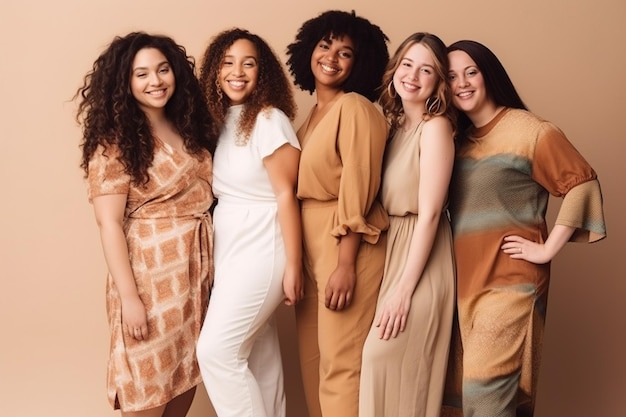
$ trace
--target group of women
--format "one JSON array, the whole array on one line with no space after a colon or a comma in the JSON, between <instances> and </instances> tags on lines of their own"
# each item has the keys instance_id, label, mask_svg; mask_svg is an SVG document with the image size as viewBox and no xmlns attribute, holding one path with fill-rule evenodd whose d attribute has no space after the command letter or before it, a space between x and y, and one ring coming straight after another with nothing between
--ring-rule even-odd
<instances>
[{"instance_id":1,"label":"group of women","mask_svg":"<svg viewBox=\"0 0 626 417\"><path fill-rule=\"evenodd\" d=\"M474 41L459 41L448 47L433 33L412 33L389 58L386 36L379 27L352 12L328 11L304 23L287 49L287 66L296 86L315 95L316 103L296 133L291 126L297 111L288 77L275 53L262 38L243 29L224 30L211 40L196 78L194 61L171 38L138 32L116 38L95 62L78 93L78 119L83 123L82 161L108 267L107 308L112 337L108 374L108 393L111 404L127 417L185 417L198 384L203 381L218 416L286 416L282 365L274 314L281 302L295 306L301 367L308 412L311 417L440 416L446 385L451 389L448 400L466 416L532 416L549 278L549 263L568 240L595 241L605 236L601 192L595 173L557 127L528 112L499 61L488 48ZM545 217L549 194L564 197L555 226L548 234Z\"/></svg>"}]
</instances>

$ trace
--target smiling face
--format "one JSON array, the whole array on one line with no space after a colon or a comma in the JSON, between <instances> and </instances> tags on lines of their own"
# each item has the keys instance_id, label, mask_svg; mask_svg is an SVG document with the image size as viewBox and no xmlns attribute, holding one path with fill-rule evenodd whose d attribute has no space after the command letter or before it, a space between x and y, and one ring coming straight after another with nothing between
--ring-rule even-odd
<instances>
[{"instance_id":1,"label":"smiling face","mask_svg":"<svg viewBox=\"0 0 626 417\"><path fill-rule=\"evenodd\" d=\"M130 89L133 96L137 101L141 109L146 113L159 113L163 111L168 101L174 93L175 89L175 78L174 73L167 59L159 49L149 47L139 50L135 56L132 65L132 71L130 83Z\"/></svg>"},{"instance_id":2,"label":"smiling face","mask_svg":"<svg viewBox=\"0 0 626 417\"><path fill-rule=\"evenodd\" d=\"M409 48L401 59L399 65L393 75L393 84L405 107L412 104L421 107L422 111L425 111L425 104L427 99L435 94L435 89L440 81L435 68L435 61L433 55L429 49L420 43L416 43Z\"/></svg>"},{"instance_id":3,"label":"smiling face","mask_svg":"<svg viewBox=\"0 0 626 417\"><path fill-rule=\"evenodd\" d=\"M243 104L250 96L253 92L257 84L259 68L258 67L258 53L253 43L246 39L238 39L226 50L225 55L222 61L219 77L220 86L223 91L230 100L231 105Z\"/></svg>"},{"instance_id":4,"label":"smiling face","mask_svg":"<svg viewBox=\"0 0 626 417\"><path fill-rule=\"evenodd\" d=\"M355 58L354 45L351 39L347 35L340 38L329 37L320 40L314 49L311 58L311 69L315 78L316 88L323 87L339 90L344 83L349 77L353 67Z\"/></svg>"},{"instance_id":5,"label":"smiling face","mask_svg":"<svg viewBox=\"0 0 626 417\"><path fill-rule=\"evenodd\" d=\"M489 98L482 73L471 57L464 51L456 50L448 53L449 61L449 66L448 81L452 91L454 105L460 110L466 113L472 120L472 115L479 114L489 107L495 107L495 103Z\"/></svg>"}]
</instances>

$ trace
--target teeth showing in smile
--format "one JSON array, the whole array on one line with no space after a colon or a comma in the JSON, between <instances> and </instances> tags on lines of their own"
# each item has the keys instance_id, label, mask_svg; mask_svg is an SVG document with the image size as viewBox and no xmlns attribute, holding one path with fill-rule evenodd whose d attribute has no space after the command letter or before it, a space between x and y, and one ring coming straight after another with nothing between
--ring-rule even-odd
<instances>
[{"instance_id":1,"label":"teeth showing in smile","mask_svg":"<svg viewBox=\"0 0 626 417\"><path fill-rule=\"evenodd\" d=\"M321 63L321 67L323 71L330 73L337 73L339 70L335 68L322 64Z\"/></svg>"},{"instance_id":2,"label":"teeth showing in smile","mask_svg":"<svg viewBox=\"0 0 626 417\"><path fill-rule=\"evenodd\" d=\"M164 89L160 89L162 90L157 90L148 92L146 93L154 97L159 97L165 95L166 90Z\"/></svg>"},{"instance_id":3,"label":"teeth showing in smile","mask_svg":"<svg viewBox=\"0 0 626 417\"><path fill-rule=\"evenodd\" d=\"M471 90L466 92L462 92L456 95L461 98L465 98L471 96L472 94Z\"/></svg>"},{"instance_id":4,"label":"teeth showing in smile","mask_svg":"<svg viewBox=\"0 0 626 417\"><path fill-rule=\"evenodd\" d=\"M417 85L405 82L402 82L402 86L403 86L405 90L410 91L415 91L419 89L419 88Z\"/></svg>"},{"instance_id":5,"label":"teeth showing in smile","mask_svg":"<svg viewBox=\"0 0 626 417\"><path fill-rule=\"evenodd\" d=\"M237 89L243 88L245 86L245 82L243 81L228 81L228 83L232 88Z\"/></svg>"}]
</instances>

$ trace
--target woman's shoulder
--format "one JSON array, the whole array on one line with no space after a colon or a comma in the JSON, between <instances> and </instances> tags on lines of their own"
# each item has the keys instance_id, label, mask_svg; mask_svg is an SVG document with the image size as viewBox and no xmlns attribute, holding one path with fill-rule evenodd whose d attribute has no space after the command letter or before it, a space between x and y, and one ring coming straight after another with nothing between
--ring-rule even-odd
<instances>
[{"instance_id":1,"label":"woman's shoulder","mask_svg":"<svg viewBox=\"0 0 626 417\"><path fill-rule=\"evenodd\" d=\"M369 107L375 107L374 103L373 103L368 99L364 96L356 92L349 92L344 94L339 98L339 102L350 105Z\"/></svg>"},{"instance_id":2,"label":"woman's shoulder","mask_svg":"<svg viewBox=\"0 0 626 417\"><path fill-rule=\"evenodd\" d=\"M446 116L442 115L434 116L422 121L421 132L422 137L439 139L448 136L452 142L454 136L453 129L451 121Z\"/></svg>"},{"instance_id":3,"label":"woman's shoulder","mask_svg":"<svg viewBox=\"0 0 626 417\"><path fill-rule=\"evenodd\" d=\"M257 116L257 121L264 119L272 121L273 120L283 122L285 121L290 122L289 118L283 111L278 108L272 106L268 106L260 111Z\"/></svg>"},{"instance_id":4,"label":"woman's shoulder","mask_svg":"<svg viewBox=\"0 0 626 417\"><path fill-rule=\"evenodd\" d=\"M423 121L423 127L426 128L427 126L434 127L447 127L452 125L450 119L444 115L435 115L437 116L433 116L429 117Z\"/></svg>"},{"instance_id":5,"label":"woman's shoulder","mask_svg":"<svg viewBox=\"0 0 626 417\"><path fill-rule=\"evenodd\" d=\"M521 109L510 108L505 111L507 112L502 119L510 122L518 122L527 124L538 125L542 123L546 122L546 120L535 114L527 110Z\"/></svg>"},{"instance_id":6,"label":"woman's shoulder","mask_svg":"<svg viewBox=\"0 0 626 417\"><path fill-rule=\"evenodd\" d=\"M338 101L338 108L342 115L349 114L356 116L356 117L361 116L370 119L380 119L386 122L381 110L378 106L362 95L355 92L350 92L342 95Z\"/></svg>"}]
</instances>

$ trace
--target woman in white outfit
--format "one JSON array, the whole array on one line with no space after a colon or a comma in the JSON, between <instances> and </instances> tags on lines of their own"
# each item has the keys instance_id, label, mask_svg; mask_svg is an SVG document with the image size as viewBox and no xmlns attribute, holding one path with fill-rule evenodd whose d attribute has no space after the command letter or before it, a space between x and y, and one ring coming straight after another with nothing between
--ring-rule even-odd
<instances>
[{"instance_id":1,"label":"woman in white outfit","mask_svg":"<svg viewBox=\"0 0 626 417\"><path fill-rule=\"evenodd\" d=\"M302 297L301 240L301 224L295 190L300 150L291 122L295 114L295 106L290 86L278 59L263 39L242 29L233 29L218 34L206 50L200 76L210 110L220 130L213 168L213 192L218 201L214 214L214 248L215 278L208 310L198 343L197 353L204 382L211 401L219 417L231 416L242 417L285 417L285 405L281 358L274 318L275 310L283 300L291 306Z\"/></svg>"}]
</instances>

